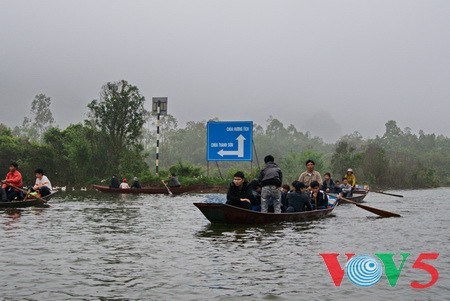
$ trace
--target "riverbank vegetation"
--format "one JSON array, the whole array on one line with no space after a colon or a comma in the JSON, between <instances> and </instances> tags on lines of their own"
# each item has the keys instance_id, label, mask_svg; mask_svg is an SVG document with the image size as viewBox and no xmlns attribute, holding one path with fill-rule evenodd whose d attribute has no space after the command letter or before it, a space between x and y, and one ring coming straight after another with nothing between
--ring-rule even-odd
<instances>
[{"instance_id":1,"label":"riverbank vegetation","mask_svg":"<svg viewBox=\"0 0 450 301\"><path fill-rule=\"evenodd\" d=\"M326 143L320 138L298 130L292 125L285 126L279 119L269 115L266 125L255 124L253 133L254 149L253 162L206 162L206 120L188 122L184 128L179 127L175 116L167 115L160 119L159 175L155 175L156 131L156 117L144 109L145 98L141 95L138 88L123 80L106 84L101 88L100 98L87 105L87 119L62 129L56 126L50 109L51 99L43 94L36 95L31 108L31 116L25 117L23 124L12 129L0 123L0 168L6 173L10 161L17 161L27 184L34 182L33 170L38 167L42 167L55 185L79 187L102 183L108 185L112 174L128 178L138 177L143 185L160 185L170 172L175 172L184 184L203 183L211 186L227 184L236 170L244 170L249 178L256 177L260 168L264 166L263 157L271 153L284 172L284 182L289 183L296 179L305 168L305 161L312 158L316 163L316 168L320 173L331 172L334 178L341 178L348 168L353 168L359 184L367 184L375 188L391 188L402 189L450 186L450 139L442 135L419 133L414 135L409 128L401 129L394 120L386 121L384 135L373 138L364 138L357 132L339 138L336 143ZM209 121L219 121L216 117Z\"/></svg>"}]
</instances>

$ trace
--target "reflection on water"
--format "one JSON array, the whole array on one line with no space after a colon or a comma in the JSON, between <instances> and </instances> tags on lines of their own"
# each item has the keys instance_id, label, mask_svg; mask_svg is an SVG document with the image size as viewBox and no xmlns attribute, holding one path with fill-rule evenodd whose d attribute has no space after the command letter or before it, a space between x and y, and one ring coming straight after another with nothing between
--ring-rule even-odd
<instances>
[{"instance_id":1,"label":"reflection on water","mask_svg":"<svg viewBox=\"0 0 450 301\"><path fill-rule=\"evenodd\" d=\"M0 211L0 254L2 297L6 300L93 300L212 300L259 299L292 300L308 298L316 300L405 299L444 299L449 295L445 283L449 283L450 265L448 258L450 251L447 231L448 217L444 214L450 206L447 200L450 188L424 191L404 191L405 198L401 200L381 195L369 195L366 199L368 205L401 214L402 218L379 219L371 213L351 205L339 206L329 218L307 222L241 226L211 225L192 202L222 202L223 195L160 196L138 195L113 195L94 192L71 192L55 197L50 203L52 208L42 209L29 208ZM438 252L442 254L435 264L441 276L437 284L426 291L426 296L409 287L411 279L426 281L425 276L410 269L403 272L398 285L392 289L384 278L376 286L362 289L344 279L341 287L335 288L320 256L321 252L369 254L371 253L409 251L415 259L420 252ZM427 206L423 206L423 199L428 200Z\"/></svg>"}]
</instances>

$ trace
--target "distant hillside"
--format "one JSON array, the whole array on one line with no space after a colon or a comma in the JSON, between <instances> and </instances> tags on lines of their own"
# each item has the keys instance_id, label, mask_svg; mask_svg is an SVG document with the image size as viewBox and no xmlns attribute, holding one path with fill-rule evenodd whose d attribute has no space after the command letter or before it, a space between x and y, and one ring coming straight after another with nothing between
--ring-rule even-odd
<instances>
[{"instance_id":1,"label":"distant hillside","mask_svg":"<svg viewBox=\"0 0 450 301\"><path fill-rule=\"evenodd\" d=\"M307 119L305 121L301 127L302 131L309 131L312 136L316 136L321 137L324 141L329 143L334 142L341 137L343 133L341 125L326 111L322 109L311 116Z\"/></svg>"}]
</instances>

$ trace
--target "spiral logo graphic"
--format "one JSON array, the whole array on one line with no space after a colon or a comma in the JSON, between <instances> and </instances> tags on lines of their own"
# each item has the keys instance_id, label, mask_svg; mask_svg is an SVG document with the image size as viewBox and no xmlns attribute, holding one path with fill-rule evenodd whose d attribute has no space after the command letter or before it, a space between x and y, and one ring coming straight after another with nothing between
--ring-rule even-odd
<instances>
[{"instance_id":1,"label":"spiral logo graphic","mask_svg":"<svg viewBox=\"0 0 450 301\"><path fill-rule=\"evenodd\" d=\"M347 263L346 266L346 272L348 277L351 282L357 285L362 286L370 286L376 284L380 279L382 275L382 266L380 262L375 258L370 256L364 255L353 256Z\"/></svg>"}]
</instances>

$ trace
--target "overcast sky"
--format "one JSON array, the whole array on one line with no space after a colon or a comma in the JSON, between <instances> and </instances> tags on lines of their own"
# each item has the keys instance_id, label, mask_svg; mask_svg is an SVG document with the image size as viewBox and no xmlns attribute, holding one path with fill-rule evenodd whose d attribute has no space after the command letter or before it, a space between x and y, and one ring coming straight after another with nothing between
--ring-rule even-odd
<instances>
[{"instance_id":1,"label":"overcast sky","mask_svg":"<svg viewBox=\"0 0 450 301\"><path fill-rule=\"evenodd\" d=\"M387 120L395 119L400 128L411 127L414 134L420 130L450 136L449 116L450 112L450 1L423 0L327 1L200 0L88 1L42 1L0 0L0 84L1 122L10 126L19 125L28 114L35 95L41 92L52 98L52 111L57 124L64 129L68 124L82 122L86 117L88 102L97 98L103 83L124 79L137 86L146 98L149 110L152 96L165 96L169 98L169 113L175 116L183 127L186 121L199 121L217 117L223 120L250 120L264 125L270 114L287 125L294 124L298 130L322 133L317 125L327 126L329 120L341 135L358 131L365 137L383 135Z\"/></svg>"}]
</instances>

